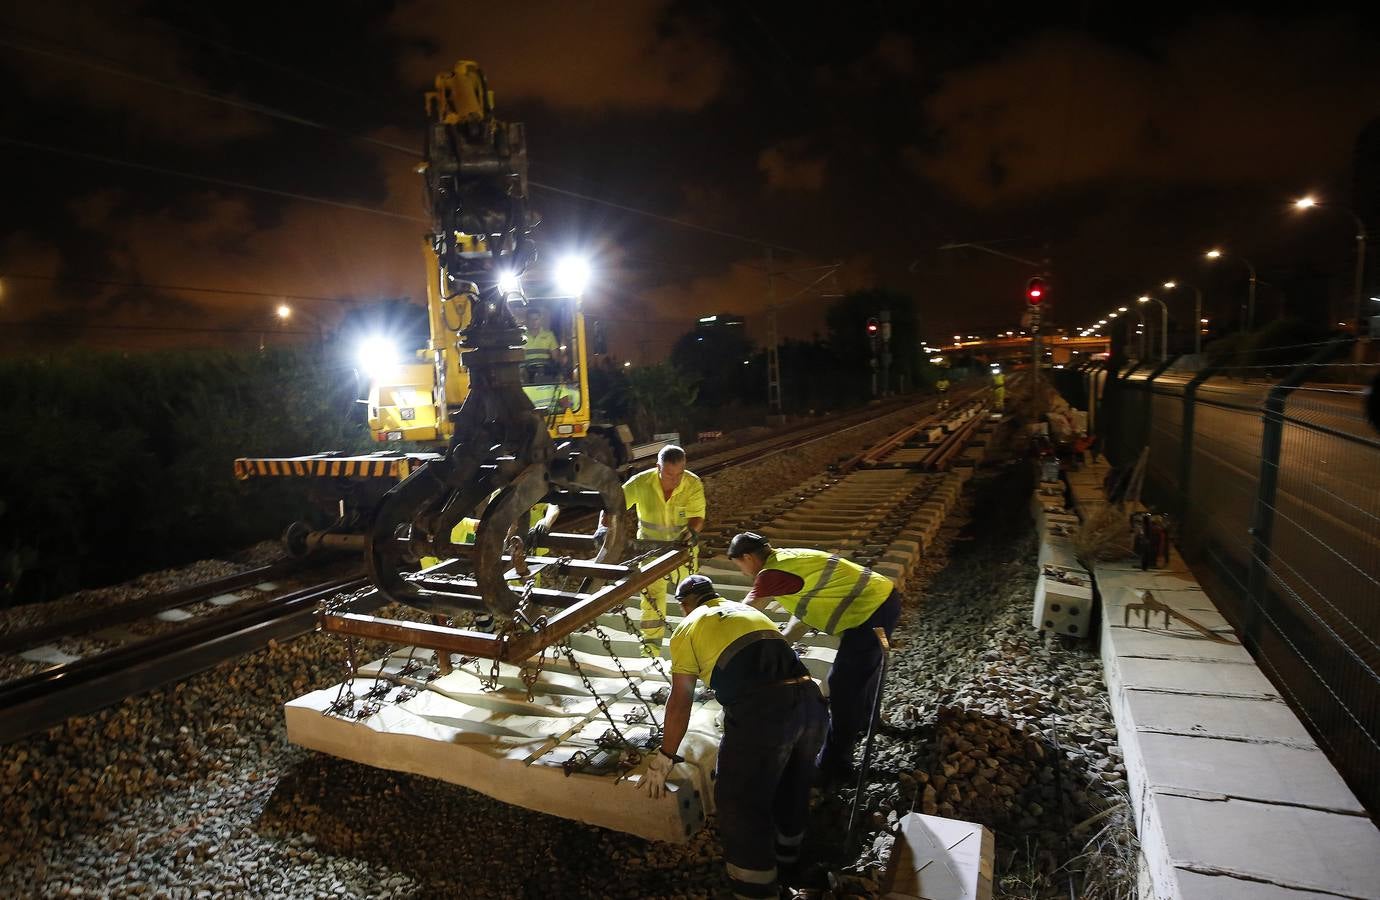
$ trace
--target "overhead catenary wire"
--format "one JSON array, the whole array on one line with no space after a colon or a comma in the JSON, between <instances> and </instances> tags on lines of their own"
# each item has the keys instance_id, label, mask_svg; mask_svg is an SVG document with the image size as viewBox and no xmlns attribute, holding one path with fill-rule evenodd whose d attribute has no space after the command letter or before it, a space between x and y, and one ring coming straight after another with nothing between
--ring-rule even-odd
<instances>
[{"instance_id":1,"label":"overhead catenary wire","mask_svg":"<svg viewBox=\"0 0 1380 900\"><path fill-rule=\"evenodd\" d=\"M428 224L428 220L424 218L373 207L350 203L232 180L122 159L95 153L31 141L6 135L0 135L0 143L35 150L54 153L157 174L168 175L209 184L260 193L303 202L313 203L356 212L368 213L411 222Z\"/></svg>"},{"instance_id":2,"label":"overhead catenary wire","mask_svg":"<svg viewBox=\"0 0 1380 900\"><path fill-rule=\"evenodd\" d=\"M121 331L183 332L204 333L259 334L310 336L318 336L318 332L298 329L285 329L269 323L259 327L197 326L120 324L112 323L102 324L92 323L84 319L78 323L47 321L0 320L0 326L19 328L60 330L69 333L73 328Z\"/></svg>"},{"instance_id":3,"label":"overhead catenary wire","mask_svg":"<svg viewBox=\"0 0 1380 900\"><path fill-rule=\"evenodd\" d=\"M414 157L423 156L420 149L354 132L271 106L177 84L91 59L87 54L76 54L35 47L0 36L1 46L83 67L212 102L305 127L324 131ZM772 242L704 225L529 179L529 186L550 193L604 206L680 227L764 248L768 247L795 255L804 255L803 251ZM234 187L263 191L292 199L309 199L304 196L188 173L176 173L184 177L195 178ZM384 212L383 214L418 221L426 221L419 218ZM317 197L315 202L334 203ZM109 163L114 160L91 155ZM344 208L363 209L352 204Z\"/></svg>"},{"instance_id":4,"label":"overhead catenary wire","mask_svg":"<svg viewBox=\"0 0 1380 900\"><path fill-rule=\"evenodd\" d=\"M224 295L257 297L278 300L290 300L310 302L325 302L347 304L361 304L375 301L370 300L279 292L140 282L135 282L64 275L42 275L26 273L6 272L1 277L11 279L90 284L99 286L216 294Z\"/></svg>"}]
</instances>

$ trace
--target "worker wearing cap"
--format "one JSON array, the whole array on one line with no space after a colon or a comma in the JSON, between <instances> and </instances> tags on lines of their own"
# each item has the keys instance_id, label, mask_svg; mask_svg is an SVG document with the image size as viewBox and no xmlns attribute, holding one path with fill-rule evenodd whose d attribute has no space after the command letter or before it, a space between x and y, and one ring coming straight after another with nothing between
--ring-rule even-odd
<instances>
[{"instance_id":1,"label":"worker wearing cap","mask_svg":"<svg viewBox=\"0 0 1380 900\"><path fill-rule=\"evenodd\" d=\"M828 781L846 777L851 770L853 749L871 717L883 653L873 629L880 626L889 638L901 611L901 595L889 579L838 555L811 549L773 548L765 537L748 531L734 536L727 553L743 573L755 580L744 601L760 609L773 599L793 615L787 634L810 628L841 637L835 660L827 677L831 715L829 734L819 760L820 772Z\"/></svg>"},{"instance_id":2,"label":"worker wearing cap","mask_svg":"<svg viewBox=\"0 0 1380 900\"><path fill-rule=\"evenodd\" d=\"M693 574L680 582L675 593L685 615L670 640L672 686L666 708L662 742L640 783L654 800L664 795L668 773L681 759L676 753L687 731L696 681L701 680L714 691L725 712L714 787L720 837L734 897L778 898L778 880L789 880L797 863L805 829L815 758L826 732L827 708L818 687L772 620L758 610L718 595L710 578Z\"/></svg>"},{"instance_id":3,"label":"worker wearing cap","mask_svg":"<svg viewBox=\"0 0 1380 900\"><path fill-rule=\"evenodd\" d=\"M636 539L657 541L689 541L692 547L690 564L653 583L643 590L640 626L644 656L659 657L666 627L666 596L669 586L698 569L698 537L704 526L706 510L704 490L700 477L686 470L686 453L681 447L668 444L660 449L656 467L634 475L623 484L626 505L631 510L635 509L638 522Z\"/></svg>"}]
</instances>

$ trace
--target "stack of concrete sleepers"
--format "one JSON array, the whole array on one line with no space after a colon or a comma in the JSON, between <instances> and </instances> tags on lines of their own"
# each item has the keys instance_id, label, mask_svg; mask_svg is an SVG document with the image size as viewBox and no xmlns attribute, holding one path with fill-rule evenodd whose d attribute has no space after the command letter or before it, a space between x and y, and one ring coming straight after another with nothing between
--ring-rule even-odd
<instances>
[{"instance_id":1,"label":"stack of concrete sleepers","mask_svg":"<svg viewBox=\"0 0 1380 900\"><path fill-rule=\"evenodd\" d=\"M1329 897L1380 898L1380 833L1340 776L1175 551L1167 567L1143 571L1131 560L1097 563L1093 572L1102 601L1101 656L1128 774L1142 848L1141 896L1166 900L1286 900ZM1081 513L1099 508L1105 465L1096 464L1069 476L1073 499ZM1166 629L1163 612L1143 609L1150 600L1174 610Z\"/></svg>"}]
</instances>

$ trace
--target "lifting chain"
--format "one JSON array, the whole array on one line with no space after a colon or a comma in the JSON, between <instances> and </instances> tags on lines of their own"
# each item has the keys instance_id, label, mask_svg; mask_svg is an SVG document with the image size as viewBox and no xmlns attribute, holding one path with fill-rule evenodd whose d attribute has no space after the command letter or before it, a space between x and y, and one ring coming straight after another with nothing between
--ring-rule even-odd
<instances>
[{"instance_id":1,"label":"lifting chain","mask_svg":"<svg viewBox=\"0 0 1380 900\"><path fill-rule=\"evenodd\" d=\"M346 663L348 676L341 684L336 697L323 714L364 719L373 716L381 709L378 688L382 682L376 681L375 685L366 693L358 709L354 708L356 701L361 699L354 692L354 682L358 675L357 650L357 640L353 637L348 637L346 643ZM383 695L389 690L385 687Z\"/></svg>"},{"instance_id":2,"label":"lifting chain","mask_svg":"<svg viewBox=\"0 0 1380 900\"><path fill-rule=\"evenodd\" d=\"M592 626L596 635L603 645L619 674L628 684L634 697L642 704L646 711L645 716L640 712L636 713L640 717L636 722L627 718L627 724L638 724L650 720L654 731L660 732L660 726L653 713L651 704L642 694L636 681L624 668L620 659L613 648L611 636L596 622Z\"/></svg>"},{"instance_id":3,"label":"lifting chain","mask_svg":"<svg viewBox=\"0 0 1380 900\"><path fill-rule=\"evenodd\" d=\"M601 748L619 753L618 768L620 778L641 762L643 751L659 745L661 738L661 727L652 727L647 739L640 744L629 739L620 728L608 704L598 692L580 665L568 639L561 642L559 649L564 653L574 672L579 678L610 726L595 743ZM583 751L577 751L561 766L568 776L589 766L592 761L589 755Z\"/></svg>"},{"instance_id":4,"label":"lifting chain","mask_svg":"<svg viewBox=\"0 0 1380 900\"><path fill-rule=\"evenodd\" d=\"M356 639L352 637L346 637L346 665L347 677L341 682L335 698L327 708L324 714L345 717L353 713L356 696L353 690L356 673L355 660L355 647Z\"/></svg>"},{"instance_id":5,"label":"lifting chain","mask_svg":"<svg viewBox=\"0 0 1380 900\"><path fill-rule=\"evenodd\" d=\"M624 621L625 626L630 635L640 639L641 630L632 619L625 604L617 608ZM651 657L652 666L662 678L669 684L671 679L663 667L661 657Z\"/></svg>"},{"instance_id":6,"label":"lifting chain","mask_svg":"<svg viewBox=\"0 0 1380 900\"><path fill-rule=\"evenodd\" d=\"M519 676L525 688L527 702L532 702L535 697L533 687L540 677L545 665L546 659L547 647L543 645L538 656L536 666L527 665L526 660L520 670ZM547 627L547 620L545 615L537 618L533 624L533 630L540 633Z\"/></svg>"}]
</instances>

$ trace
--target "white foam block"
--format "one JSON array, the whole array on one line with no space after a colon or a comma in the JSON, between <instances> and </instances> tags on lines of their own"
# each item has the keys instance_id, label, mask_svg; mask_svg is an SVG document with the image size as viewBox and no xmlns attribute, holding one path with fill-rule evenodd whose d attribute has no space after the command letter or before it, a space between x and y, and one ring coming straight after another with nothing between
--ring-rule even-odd
<instances>
[{"instance_id":1,"label":"white foam block","mask_svg":"<svg viewBox=\"0 0 1380 900\"><path fill-rule=\"evenodd\" d=\"M910 812L900 821L901 829L892 849L883 896L889 900L989 900L992 896L993 865L995 850L993 833L979 824Z\"/></svg>"}]
</instances>

